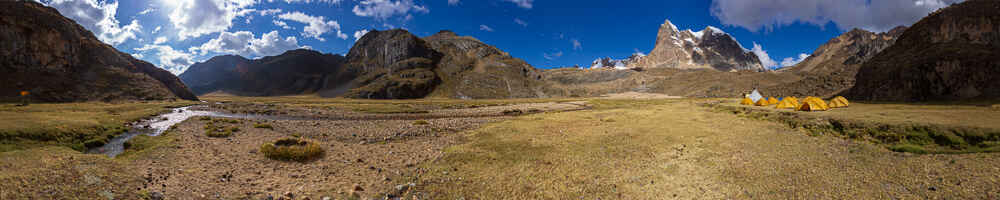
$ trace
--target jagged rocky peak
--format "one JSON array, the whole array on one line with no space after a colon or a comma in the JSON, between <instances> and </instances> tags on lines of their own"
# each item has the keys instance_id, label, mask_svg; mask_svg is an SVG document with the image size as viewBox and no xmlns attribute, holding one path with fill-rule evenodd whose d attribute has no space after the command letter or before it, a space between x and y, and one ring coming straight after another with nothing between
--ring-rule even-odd
<instances>
[{"instance_id":1,"label":"jagged rocky peak","mask_svg":"<svg viewBox=\"0 0 1000 200\"><path fill-rule=\"evenodd\" d=\"M627 69L636 68L635 63L639 62L645 55L641 53L634 53L627 58L621 59L614 59L610 57L600 58L591 63L591 69L609 68L614 69Z\"/></svg>"},{"instance_id":2,"label":"jagged rocky peak","mask_svg":"<svg viewBox=\"0 0 1000 200\"><path fill-rule=\"evenodd\" d=\"M766 69L760 62L756 55L747 50L732 36L718 28L709 26L700 31L693 31L689 29L682 31L668 19L660 26L654 48L649 54L627 64L626 68L659 68L699 69L703 68L724 71L765 71Z\"/></svg>"}]
</instances>

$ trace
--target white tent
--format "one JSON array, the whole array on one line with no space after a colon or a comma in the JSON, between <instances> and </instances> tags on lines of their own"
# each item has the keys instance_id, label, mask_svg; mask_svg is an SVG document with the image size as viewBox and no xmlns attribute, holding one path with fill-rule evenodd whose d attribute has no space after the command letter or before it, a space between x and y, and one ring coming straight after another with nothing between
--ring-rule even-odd
<instances>
[{"instance_id":1,"label":"white tent","mask_svg":"<svg viewBox=\"0 0 1000 200\"><path fill-rule=\"evenodd\" d=\"M749 94L749 98L754 102L757 102L764 97L757 91L759 90L754 89L750 95Z\"/></svg>"}]
</instances>

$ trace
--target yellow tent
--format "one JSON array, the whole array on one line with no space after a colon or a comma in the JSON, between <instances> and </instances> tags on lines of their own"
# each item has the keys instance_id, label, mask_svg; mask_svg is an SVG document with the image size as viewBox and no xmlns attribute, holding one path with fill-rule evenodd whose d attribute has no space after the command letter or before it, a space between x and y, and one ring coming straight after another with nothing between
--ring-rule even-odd
<instances>
[{"instance_id":1,"label":"yellow tent","mask_svg":"<svg viewBox=\"0 0 1000 200\"><path fill-rule=\"evenodd\" d=\"M778 99L774 97L769 97L768 100L768 104L770 105L774 105L779 103Z\"/></svg>"},{"instance_id":2,"label":"yellow tent","mask_svg":"<svg viewBox=\"0 0 1000 200\"><path fill-rule=\"evenodd\" d=\"M769 105L768 102L769 101L765 98L762 98L756 102L755 105L758 106L765 106Z\"/></svg>"},{"instance_id":3,"label":"yellow tent","mask_svg":"<svg viewBox=\"0 0 1000 200\"><path fill-rule=\"evenodd\" d=\"M807 98L803 100L802 104L795 110L799 111L825 111L830 109L826 102L819 98L813 97L807 97Z\"/></svg>"},{"instance_id":4,"label":"yellow tent","mask_svg":"<svg viewBox=\"0 0 1000 200\"><path fill-rule=\"evenodd\" d=\"M799 105L799 104L798 100L793 97L786 97L777 104L776 108L781 109L796 109Z\"/></svg>"},{"instance_id":5,"label":"yellow tent","mask_svg":"<svg viewBox=\"0 0 1000 200\"><path fill-rule=\"evenodd\" d=\"M743 105L754 105L754 102L749 98L743 98L743 99L740 104Z\"/></svg>"},{"instance_id":6,"label":"yellow tent","mask_svg":"<svg viewBox=\"0 0 1000 200\"><path fill-rule=\"evenodd\" d=\"M849 105L849 103L847 99L841 96L838 96L831 100L830 101L830 105L829 103L830 108L837 108L848 107Z\"/></svg>"}]
</instances>

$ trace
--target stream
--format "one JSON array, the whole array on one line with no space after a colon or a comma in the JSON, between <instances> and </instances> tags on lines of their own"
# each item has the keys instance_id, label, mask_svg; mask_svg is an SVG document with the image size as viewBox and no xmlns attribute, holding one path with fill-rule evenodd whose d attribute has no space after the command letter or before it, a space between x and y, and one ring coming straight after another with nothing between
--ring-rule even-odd
<instances>
[{"instance_id":1,"label":"stream","mask_svg":"<svg viewBox=\"0 0 1000 200\"><path fill-rule=\"evenodd\" d=\"M206 116L217 117L247 119L289 120L293 120L296 118L284 116L245 114L237 114L211 111L195 110L191 110L193 106L189 106L174 109L169 113L159 115L151 119L140 121L131 126L129 131L111 139L103 146L90 149L86 153L103 154L114 157L120 154L124 151L124 143L136 136L143 134L151 136L158 136L174 125L182 122L192 117Z\"/></svg>"}]
</instances>

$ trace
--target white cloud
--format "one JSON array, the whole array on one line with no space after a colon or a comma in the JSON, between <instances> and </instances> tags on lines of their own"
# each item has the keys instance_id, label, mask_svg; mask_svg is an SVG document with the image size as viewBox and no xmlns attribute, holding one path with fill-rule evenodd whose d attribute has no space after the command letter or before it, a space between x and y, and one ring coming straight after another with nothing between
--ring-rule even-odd
<instances>
[{"instance_id":1,"label":"white cloud","mask_svg":"<svg viewBox=\"0 0 1000 200\"><path fill-rule=\"evenodd\" d=\"M286 22L278 20L273 20L273 24L284 29L292 29Z\"/></svg>"},{"instance_id":2,"label":"white cloud","mask_svg":"<svg viewBox=\"0 0 1000 200\"><path fill-rule=\"evenodd\" d=\"M782 62L781 63L781 67L787 67L795 65L803 61L809 57L810 56L809 54L801 53L800 52L797 59L792 57L790 57L784 58Z\"/></svg>"},{"instance_id":3,"label":"white cloud","mask_svg":"<svg viewBox=\"0 0 1000 200\"><path fill-rule=\"evenodd\" d=\"M131 56L137 59L142 59L144 57L143 54L131 54Z\"/></svg>"},{"instance_id":4,"label":"white cloud","mask_svg":"<svg viewBox=\"0 0 1000 200\"><path fill-rule=\"evenodd\" d=\"M302 36L315 38L320 41L324 41L326 40L320 36L328 32L335 31L337 37L343 39L348 39L347 35L341 32L341 27L337 21L326 21L324 16L310 16L297 11L290 13L285 13L278 16L279 19L294 21L307 24L307 26L303 28Z\"/></svg>"},{"instance_id":5,"label":"white cloud","mask_svg":"<svg viewBox=\"0 0 1000 200\"><path fill-rule=\"evenodd\" d=\"M200 52L201 56L210 53L218 53L239 55L250 58L277 55L289 50L301 48L298 44L297 39L293 36L282 38L277 30L264 34L259 39L252 33L247 31L227 32L220 33L218 37L210 40L198 47L192 47L191 52Z\"/></svg>"},{"instance_id":6,"label":"white cloud","mask_svg":"<svg viewBox=\"0 0 1000 200\"><path fill-rule=\"evenodd\" d=\"M176 50L169 46L163 45L151 45L147 44L140 48L134 49L141 52L146 52L155 51L158 58L155 62L159 62L158 65L174 74L179 74L186 70L193 62L193 55L185 52Z\"/></svg>"},{"instance_id":7,"label":"white cloud","mask_svg":"<svg viewBox=\"0 0 1000 200\"><path fill-rule=\"evenodd\" d=\"M755 32L761 29L772 30L776 28L798 22L816 25L821 27L832 22L841 30L857 28L878 32L884 32L901 25L910 25L935 10L963 0L757 0L753 1L741 0L713 0L711 7L711 14L720 20L723 24L739 26Z\"/></svg>"},{"instance_id":8,"label":"white cloud","mask_svg":"<svg viewBox=\"0 0 1000 200\"><path fill-rule=\"evenodd\" d=\"M770 57L769 57L768 53L764 50L763 50L762 46L754 42L753 45L753 49L751 49L751 53L752 51L759 59L762 65L766 68L770 69L775 67L779 64Z\"/></svg>"},{"instance_id":9,"label":"white cloud","mask_svg":"<svg viewBox=\"0 0 1000 200\"><path fill-rule=\"evenodd\" d=\"M140 32L142 27L137 20L132 20L130 24L121 27L119 22L115 17L118 6L118 1L105 1L99 2L95 0L53 0L42 2L56 9L65 16L75 21L82 26L96 35L100 41L114 45L120 44L130 39L136 39L136 32Z\"/></svg>"},{"instance_id":10,"label":"white cloud","mask_svg":"<svg viewBox=\"0 0 1000 200\"><path fill-rule=\"evenodd\" d=\"M514 21L515 23L525 27L529 26L528 25L528 23L518 18L515 18Z\"/></svg>"},{"instance_id":11,"label":"white cloud","mask_svg":"<svg viewBox=\"0 0 1000 200\"><path fill-rule=\"evenodd\" d=\"M287 3L313 3L311 2L323 3L338 4L343 0L283 0ZM268 0L268 2L272 2L275 0Z\"/></svg>"},{"instance_id":12,"label":"white cloud","mask_svg":"<svg viewBox=\"0 0 1000 200\"><path fill-rule=\"evenodd\" d=\"M543 57L547 60L553 60L557 59L563 55L563 52L561 51L550 54L548 53L543 53Z\"/></svg>"},{"instance_id":13,"label":"white cloud","mask_svg":"<svg viewBox=\"0 0 1000 200\"><path fill-rule=\"evenodd\" d=\"M480 25L480 26L479 30L484 31L490 32L494 32L494 28L493 30L491 27L484 25Z\"/></svg>"},{"instance_id":14,"label":"white cloud","mask_svg":"<svg viewBox=\"0 0 1000 200\"><path fill-rule=\"evenodd\" d=\"M150 33L155 34L161 30L162 26L158 26Z\"/></svg>"},{"instance_id":15,"label":"white cloud","mask_svg":"<svg viewBox=\"0 0 1000 200\"><path fill-rule=\"evenodd\" d=\"M517 4L520 7L527 9L531 9L533 6L533 0L504 0L510 2Z\"/></svg>"},{"instance_id":16,"label":"white cloud","mask_svg":"<svg viewBox=\"0 0 1000 200\"><path fill-rule=\"evenodd\" d=\"M460 3L460 1L458 0L448 0L448 4L451 5L456 5Z\"/></svg>"},{"instance_id":17,"label":"white cloud","mask_svg":"<svg viewBox=\"0 0 1000 200\"><path fill-rule=\"evenodd\" d=\"M573 50L582 50L582 45L580 41L576 39L572 39L571 42L573 46Z\"/></svg>"},{"instance_id":18,"label":"white cloud","mask_svg":"<svg viewBox=\"0 0 1000 200\"><path fill-rule=\"evenodd\" d=\"M417 12L428 13L429 9L425 6L416 5L412 0L400 0L396 1L388 0L363 0L353 7L353 13L358 16L367 17L373 17L379 20L383 20L396 15L405 16L411 11Z\"/></svg>"},{"instance_id":19,"label":"white cloud","mask_svg":"<svg viewBox=\"0 0 1000 200\"><path fill-rule=\"evenodd\" d=\"M197 37L227 30L233 25L232 21L237 17L249 13L242 9L253 5L257 2L254 0L172 0L167 2L174 9L169 15L169 19L176 29L180 40L184 40L189 37Z\"/></svg>"},{"instance_id":20,"label":"white cloud","mask_svg":"<svg viewBox=\"0 0 1000 200\"><path fill-rule=\"evenodd\" d=\"M168 39L165 37L157 37L154 42L154 44L162 44L168 42Z\"/></svg>"},{"instance_id":21,"label":"white cloud","mask_svg":"<svg viewBox=\"0 0 1000 200\"><path fill-rule=\"evenodd\" d=\"M356 41L363 37L363 36L369 32L369 30L367 29L361 29L363 30L355 31L353 37L354 35L355 41Z\"/></svg>"},{"instance_id":22,"label":"white cloud","mask_svg":"<svg viewBox=\"0 0 1000 200\"><path fill-rule=\"evenodd\" d=\"M156 10L152 8L148 8L136 14L139 15L145 15L150 13Z\"/></svg>"}]
</instances>

